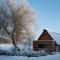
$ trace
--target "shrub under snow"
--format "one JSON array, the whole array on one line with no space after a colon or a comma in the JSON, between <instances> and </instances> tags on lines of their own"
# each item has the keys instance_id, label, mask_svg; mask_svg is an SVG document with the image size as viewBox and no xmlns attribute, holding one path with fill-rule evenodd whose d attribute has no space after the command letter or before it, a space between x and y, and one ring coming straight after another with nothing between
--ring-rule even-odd
<instances>
[{"instance_id":1,"label":"shrub under snow","mask_svg":"<svg viewBox=\"0 0 60 60\"><path fill-rule=\"evenodd\" d=\"M0 44L0 55L11 55L13 51L14 47L12 44Z\"/></svg>"},{"instance_id":2,"label":"shrub under snow","mask_svg":"<svg viewBox=\"0 0 60 60\"><path fill-rule=\"evenodd\" d=\"M0 55L13 55L13 56L28 56L28 57L39 57L39 56L46 56L48 54L46 51L47 50L33 51L32 49L31 50L28 50L28 48L27 49L25 49L26 47L21 46L21 47L20 46L19 47L18 46L14 48L14 46L12 44L9 45L9 44L0 44ZM15 50L17 50L15 51ZM22 47L22 48L21 48Z\"/></svg>"}]
</instances>

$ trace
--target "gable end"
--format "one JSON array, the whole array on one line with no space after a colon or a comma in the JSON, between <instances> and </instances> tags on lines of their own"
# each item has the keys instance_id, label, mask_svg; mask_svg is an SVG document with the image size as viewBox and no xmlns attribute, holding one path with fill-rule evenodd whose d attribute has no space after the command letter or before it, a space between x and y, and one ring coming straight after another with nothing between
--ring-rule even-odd
<instances>
[{"instance_id":1,"label":"gable end","mask_svg":"<svg viewBox=\"0 0 60 60\"><path fill-rule=\"evenodd\" d=\"M47 31L47 30L44 29L42 33L38 39L39 40L54 40L51 36Z\"/></svg>"}]
</instances>

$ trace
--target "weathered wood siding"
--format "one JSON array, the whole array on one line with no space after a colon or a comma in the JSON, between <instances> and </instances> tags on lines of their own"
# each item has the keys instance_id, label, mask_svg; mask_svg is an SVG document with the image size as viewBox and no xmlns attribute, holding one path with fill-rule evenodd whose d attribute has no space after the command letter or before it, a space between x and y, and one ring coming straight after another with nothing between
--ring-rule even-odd
<instances>
[{"instance_id":1,"label":"weathered wood siding","mask_svg":"<svg viewBox=\"0 0 60 60\"><path fill-rule=\"evenodd\" d=\"M46 49L50 52L56 51L55 50L55 41L44 41L40 40L42 41L34 41L33 44L33 50L37 51L38 50L42 49ZM39 43L40 44L43 44L43 48L38 48Z\"/></svg>"}]
</instances>

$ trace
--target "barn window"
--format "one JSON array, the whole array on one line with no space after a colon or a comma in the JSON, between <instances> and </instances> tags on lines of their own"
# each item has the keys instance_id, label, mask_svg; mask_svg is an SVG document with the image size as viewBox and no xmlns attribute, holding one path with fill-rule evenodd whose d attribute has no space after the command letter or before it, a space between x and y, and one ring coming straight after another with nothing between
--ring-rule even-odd
<instances>
[{"instance_id":1,"label":"barn window","mask_svg":"<svg viewBox=\"0 0 60 60\"><path fill-rule=\"evenodd\" d=\"M43 48L43 44L38 44L38 48Z\"/></svg>"}]
</instances>

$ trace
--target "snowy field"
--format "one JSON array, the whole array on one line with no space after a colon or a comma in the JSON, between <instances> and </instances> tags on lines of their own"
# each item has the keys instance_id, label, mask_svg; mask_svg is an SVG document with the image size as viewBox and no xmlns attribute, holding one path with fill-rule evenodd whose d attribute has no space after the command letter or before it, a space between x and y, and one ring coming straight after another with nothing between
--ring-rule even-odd
<instances>
[{"instance_id":1,"label":"snowy field","mask_svg":"<svg viewBox=\"0 0 60 60\"><path fill-rule=\"evenodd\" d=\"M28 57L16 56L0 56L0 60L60 60L60 54L55 54L53 55L44 56L38 57Z\"/></svg>"}]
</instances>

